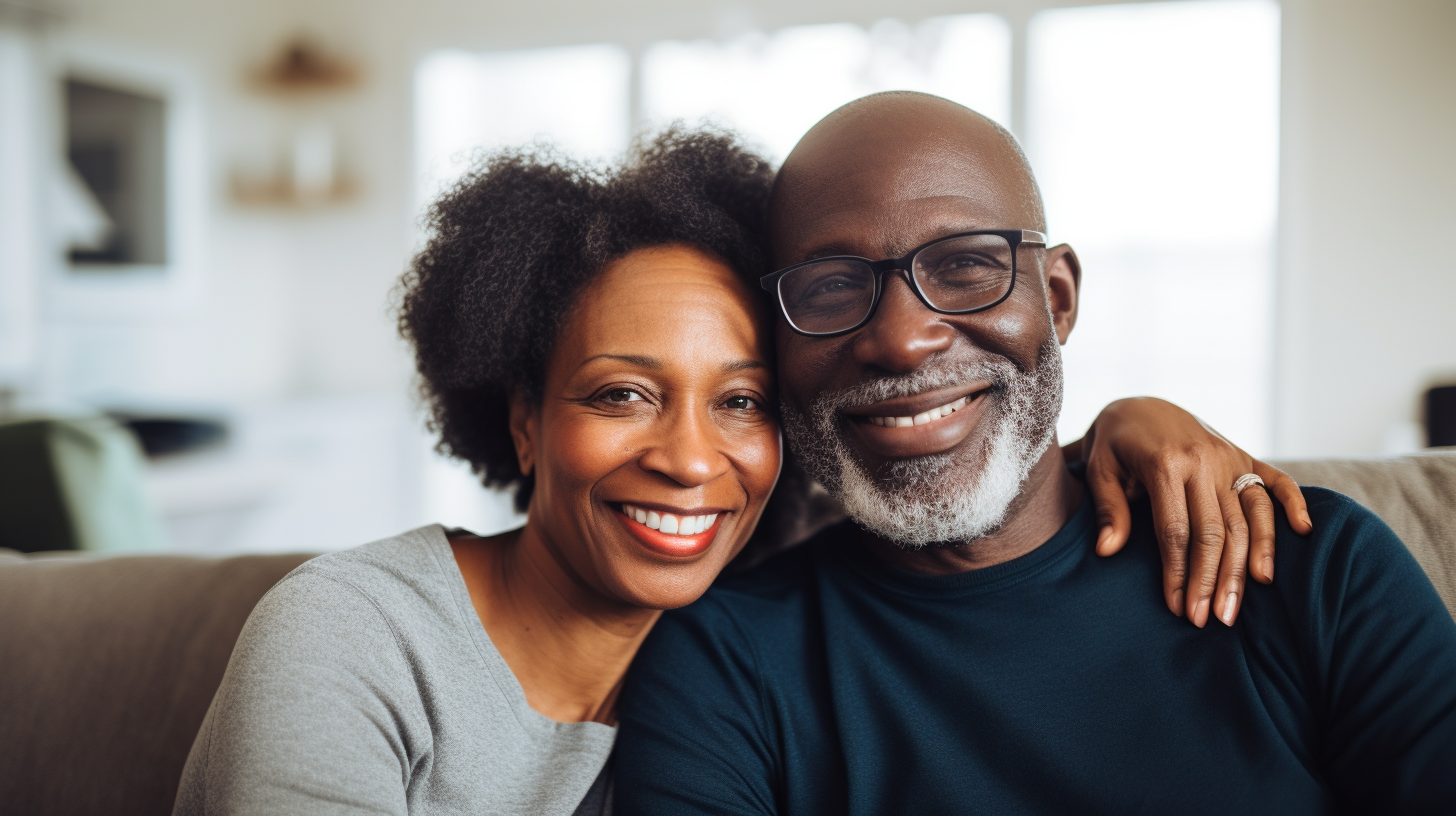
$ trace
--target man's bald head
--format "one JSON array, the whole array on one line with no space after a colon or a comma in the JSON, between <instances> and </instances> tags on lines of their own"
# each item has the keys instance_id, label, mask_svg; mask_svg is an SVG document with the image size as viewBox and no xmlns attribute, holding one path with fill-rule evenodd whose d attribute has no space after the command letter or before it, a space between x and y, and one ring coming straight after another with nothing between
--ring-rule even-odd
<instances>
[{"instance_id":1,"label":"man's bald head","mask_svg":"<svg viewBox=\"0 0 1456 816\"><path fill-rule=\"evenodd\" d=\"M972 195L1003 211L1014 223L983 224L987 228L1046 229L1040 192L1025 156L1015 138L1000 125L973 110L940 97L917 92L895 91L864 96L833 111L807 132L787 158L778 175L770 205L770 237L775 263L782 266L804 259L793 255L806 249L803 229L870 198L885 202L945 195Z\"/></svg>"}]
</instances>

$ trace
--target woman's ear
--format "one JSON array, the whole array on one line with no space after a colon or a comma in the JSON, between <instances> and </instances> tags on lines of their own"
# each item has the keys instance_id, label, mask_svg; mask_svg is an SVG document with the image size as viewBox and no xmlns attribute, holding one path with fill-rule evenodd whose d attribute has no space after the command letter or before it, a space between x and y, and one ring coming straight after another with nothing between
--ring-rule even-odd
<instances>
[{"instance_id":1,"label":"woman's ear","mask_svg":"<svg viewBox=\"0 0 1456 816\"><path fill-rule=\"evenodd\" d=\"M518 466L522 474L526 476L532 475L535 449L539 435L539 417L535 407L520 391L513 391L509 399L509 428L518 460Z\"/></svg>"},{"instance_id":2,"label":"woman's ear","mask_svg":"<svg viewBox=\"0 0 1456 816\"><path fill-rule=\"evenodd\" d=\"M1048 303L1059 343L1065 344L1075 324L1078 310L1081 272L1080 263L1074 251L1069 245L1061 244L1047 249L1046 264L1046 282Z\"/></svg>"}]
</instances>

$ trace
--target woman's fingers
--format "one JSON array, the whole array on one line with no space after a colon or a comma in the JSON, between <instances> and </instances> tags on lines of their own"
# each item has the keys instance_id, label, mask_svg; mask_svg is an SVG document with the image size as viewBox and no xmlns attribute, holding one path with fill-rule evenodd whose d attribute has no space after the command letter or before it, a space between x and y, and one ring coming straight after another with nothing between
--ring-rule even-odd
<instances>
[{"instance_id":1,"label":"woman's fingers","mask_svg":"<svg viewBox=\"0 0 1456 816\"><path fill-rule=\"evenodd\" d=\"M1088 467L1086 475L1088 484L1091 491L1099 529L1096 548L1097 553L1102 556L1110 556L1121 550L1129 538L1131 527L1131 514L1123 476L1113 464L1104 464L1110 461L1104 457Z\"/></svg>"},{"instance_id":2,"label":"woman's fingers","mask_svg":"<svg viewBox=\"0 0 1456 816\"><path fill-rule=\"evenodd\" d=\"M1162 556L1165 601L1172 614L1182 616L1184 612L1190 535L1189 515L1184 484L1181 478L1167 475L1159 481L1160 489L1149 491L1154 528Z\"/></svg>"},{"instance_id":3,"label":"woman's fingers","mask_svg":"<svg viewBox=\"0 0 1456 816\"><path fill-rule=\"evenodd\" d=\"M1298 533L1307 534L1313 530L1313 526L1304 497L1296 482L1283 471L1259 460L1253 460L1253 472L1262 479L1268 492L1282 504L1291 527Z\"/></svg>"},{"instance_id":4,"label":"woman's fingers","mask_svg":"<svg viewBox=\"0 0 1456 816\"><path fill-rule=\"evenodd\" d=\"M1272 502L1268 493L1257 485L1251 485L1239 494L1239 502L1250 529L1250 544L1247 569L1254 579L1265 584L1272 583L1274 572L1275 532L1274 528L1275 518Z\"/></svg>"},{"instance_id":5,"label":"woman's fingers","mask_svg":"<svg viewBox=\"0 0 1456 816\"><path fill-rule=\"evenodd\" d=\"M1245 581L1248 570L1250 546L1250 528L1238 494L1226 487L1216 493L1222 509L1225 528L1225 538L1218 575L1217 590L1213 598L1213 612L1225 625L1233 626L1244 592Z\"/></svg>"},{"instance_id":6,"label":"woman's fingers","mask_svg":"<svg viewBox=\"0 0 1456 816\"><path fill-rule=\"evenodd\" d=\"M1200 627L1205 625L1212 610L1213 597L1218 584L1219 568L1223 555L1226 537L1226 518L1218 496L1218 492L1200 473L1187 483L1187 501L1192 529L1192 535L1188 548L1188 575L1186 593L1186 615L1191 622Z\"/></svg>"}]
</instances>

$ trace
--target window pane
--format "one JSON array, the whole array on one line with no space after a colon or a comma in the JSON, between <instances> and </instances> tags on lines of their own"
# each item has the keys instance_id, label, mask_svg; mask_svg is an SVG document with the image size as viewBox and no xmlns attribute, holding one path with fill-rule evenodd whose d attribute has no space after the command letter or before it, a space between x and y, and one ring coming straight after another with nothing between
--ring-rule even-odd
<instances>
[{"instance_id":1,"label":"window pane","mask_svg":"<svg viewBox=\"0 0 1456 816\"><path fill-rule=\"evenodd\" d=\"M806 130L834 108L871 92L894 89L923 90L956 100L1001 121L1010 121L1010 30L1003 19L994 15L964 15L927 20L913 27L888 19L867 30L856 25L840 24L788 28L770 35L755 33L726 42L661 42L647 49L642 60L642 101L644 118L654 127L679 118L692 122L707 118L741 131L775 162L781 161Z\"/></svg>"},{"instance_id":2,"label":"window pane","mask_svg":"<svg viewBox=\"0 0 1456 816\"><path fill-rule=\"evenodd\" d=\"M1209 0L1052 10L1036 15L1029 28L1028 149L1046 197L1051 240L1076 246L1084 271L1078 327L1067 347L1067 399L1061 425L1063 438L1076 438L1108 400L1131 394L1150 394L1178 401L1248 448L1268 450L1271 416L1272 309L1278 162L1279 14L1277 5L1262 0Z\"/></svg>"},{"instance_id":3,"label":"window pane","mask_svg":"<svg viewBox=\"0 0 1456 816\"><path fill-rule=\"evenodd\" d=\"M574 157L609 157L625 150L629 131L630 58L625 49L610 44L496 53L436 52L423 59L416 72L416 149L422 204L431 200L442 185L464 173L476 151L529 143L540 138L552 142Z\"/></svg>"}]
</instances>

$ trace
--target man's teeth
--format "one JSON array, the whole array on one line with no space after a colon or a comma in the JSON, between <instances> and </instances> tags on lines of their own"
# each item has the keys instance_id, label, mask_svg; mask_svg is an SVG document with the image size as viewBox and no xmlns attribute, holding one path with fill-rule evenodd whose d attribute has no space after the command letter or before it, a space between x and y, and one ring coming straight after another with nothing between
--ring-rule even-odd
<instances>
[{"instance_id":1,"label":"man's teeth","mask_svg":"<svg viewBox=\"0 0 1456 816\"><path fill-rule=\"evenodd\" d=\"M623 503L622 508L623 514L650 528L664 533L687 536L699 534L711 527L715 522L718 514L690 516L681 516L669 513L661 513L646 510Z\"/></svg>"},{"instance_id":2,"label":"man's teeth","mask_svg":"<svg viewBox=\"0 0 1456 816\"><path fill-rule=\"evenodd\" d=\"M907 427L928 424L949 415L962 408L967 404L968 397L962 397L952 402L913 416L903 416L897 417L877 416L867 417L871 424L884 427Z\"/></svg>"}]
</instances>

